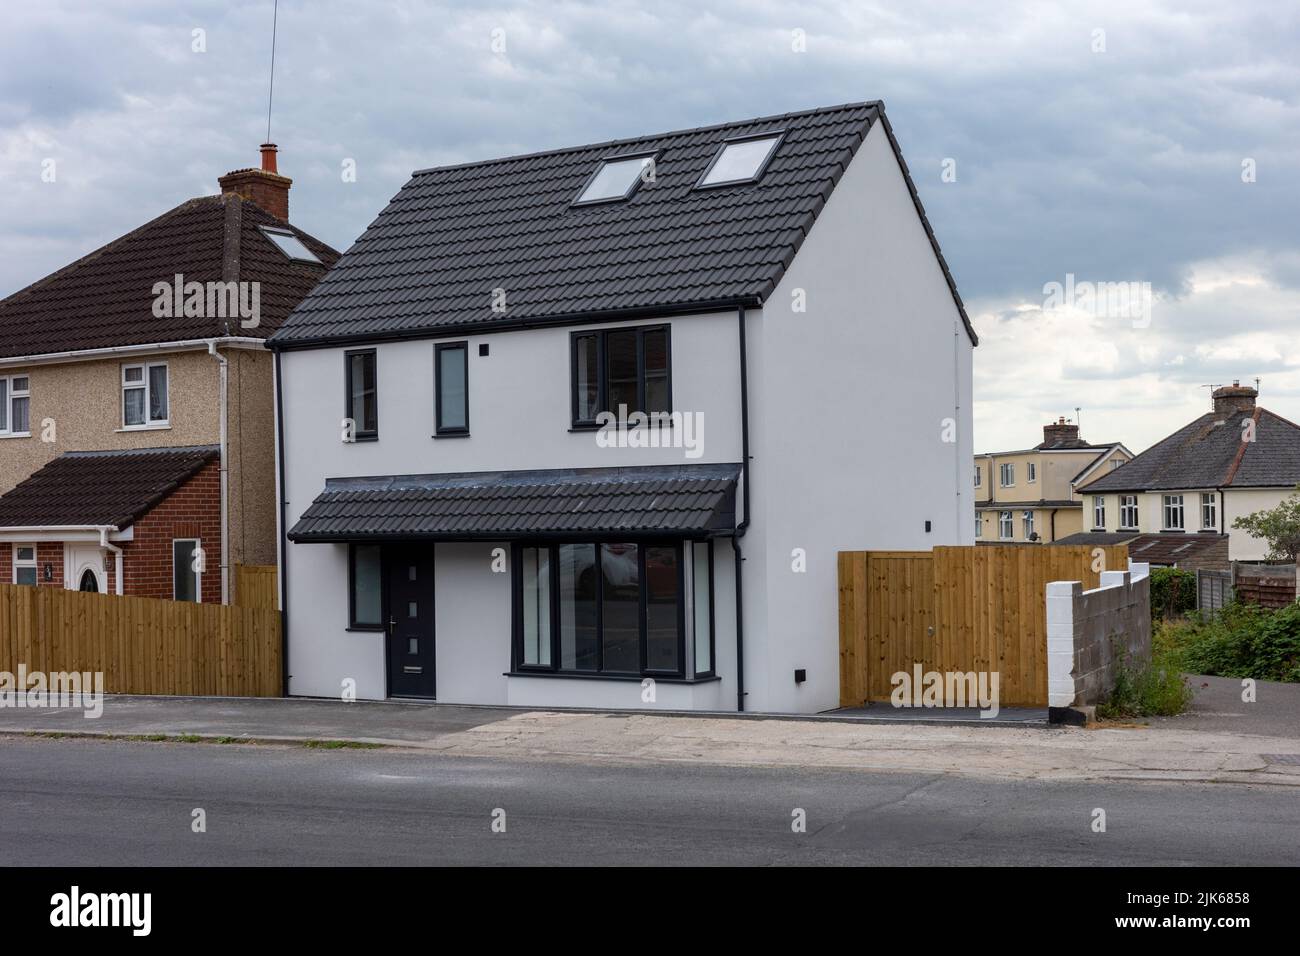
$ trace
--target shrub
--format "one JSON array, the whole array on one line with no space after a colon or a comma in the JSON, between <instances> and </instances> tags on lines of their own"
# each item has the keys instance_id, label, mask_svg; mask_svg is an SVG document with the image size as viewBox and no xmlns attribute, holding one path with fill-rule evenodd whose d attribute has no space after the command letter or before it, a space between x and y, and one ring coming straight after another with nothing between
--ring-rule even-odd
<instances>
[{"instance_id":1,"label":"shrub","mask_svg":"<svg viewBox=\"0 0 1300 956\"><path fill-rule=\"evenodd\" d=\"M1158 625L1153 636L1153 649L1187 673L1288 682L1300 682L1300 603L1273 610L1250 604L1233 603L1213 614L1199 614L1183 620L1164 622Z\"/></svg>"},{"instance_id":2,"label":"shrub","mask_svg":"<svg viewBox=\"0 0 1300 956\"><path fill-rule=\"evenodd\" d=\"M1191 702L1193 691L1173 661L1153 655L1152 662L1134 665L1127 659L1118 668L1115 685L1110 695L1097 709L1098 715L1104 718L1143 716L1172 716L1182 713Z\"/></svg>"},{"instance_id":3,"label":"shrub","mask_svg":"<svg viewBox=\"0 0 1300 956\"><path fill-rule=\"evenodd\" d=\"M1195 572L1181 569L1160 567L1151 569L1151 612L1153 620L1158 620L1181 616L1196 609L1197 600Z\"/></svg>"}]
</instances>

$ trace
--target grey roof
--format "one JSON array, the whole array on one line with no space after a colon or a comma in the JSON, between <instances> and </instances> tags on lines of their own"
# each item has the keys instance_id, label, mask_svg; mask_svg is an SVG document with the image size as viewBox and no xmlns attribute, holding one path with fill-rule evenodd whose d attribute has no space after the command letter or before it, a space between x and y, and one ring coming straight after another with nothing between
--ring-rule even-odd
<instances>
[{"instance_id":1,"label":"grey roof","mask_svg":"<svg viewBox=\"0 0 1300 956\"><path fill-rule=\"evenodd\" d=\"M1075 533L1052 543L1059 545L1110 545L1127 544L1129 558L1134 561L1170 566L1202 555L1221 547L1226 558L1226 546L1229 536L1216 533L1204 532L1180 533L1176 532L1139 533L1130 531L1117 533L1095 532Z\"/></svg>"},{"instance_id":2,"label":"grey roof","mask_svg":"<svg viewBox=\"0 0 1300 956\"><path fill-rule=\"evenodd\" d=\"M1252 411L1238 410L1229 415L1213 412L1207 413L1114 470L1081 487L1080 492L1126 492L1224 487L1290 487L1300 483L1300 427L1259 406ZM1254 417L1254 441L1243 441L1243 421Z\"/></svg>"},{"instance_id":3,"label":"grey roof","mask_svg":"<svg viewBox=\"0 0 1300 956\"><path fill-rule=\"evenodd\" d=\"M516 471L329 479L323 492L311 504L287 536L297 542L417 539L463 540L578 535L607 538L634 535L706 535L730 531L734 526L735 487L741 469L739 464L704 464L696 465Z\"/></svg>"},{"instance_id":4,"label":"grey roof","mask_svg":"<svg viewBox=\"0 0 1300 956\"><path fill-rule=\"evenodd\" d=\"M530 325L697 312L761 304L772 293L869 129L880 121L897 155L898 146L879 102L863 102L469 164L417 171L271 340L273 347L289 348L522 327ZM778 129L785 136L757 183L701 189L694 186L726 139ZM573 207L572 203L603 158L648 151L656 154L655 181L643 183L627 201ZM900 153L898 158L916 206L972 342L977 340ZM493 311L493 292L504 290L506 312Z\"/></svg>"}]
</instances>

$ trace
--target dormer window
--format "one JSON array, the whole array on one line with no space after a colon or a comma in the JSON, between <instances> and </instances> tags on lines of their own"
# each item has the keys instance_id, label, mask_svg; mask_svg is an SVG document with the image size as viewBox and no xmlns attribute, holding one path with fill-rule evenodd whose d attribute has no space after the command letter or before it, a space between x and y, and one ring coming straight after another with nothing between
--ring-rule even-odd
<instances>
[{"instance_id":1,"label":"dormer window","mask_svg":"<svg viewBox=\"0 0 1300 956\"><path fill-rule=\"evenodd\" d=\"M732 140L725 143L714 157L695 188L732 185L756 182L761 177L784 134L778 132L760 134Z\"/></svg>"},{"instance_id":2,"label":"dormer window","mask_svg":"<svg viewBox=\"0 0 1300 956\"><path fill-rule=\"evenodd\" d=\"M582 205L627 200L653 168L655 155L650 154L615 157L605 159L589 179L573 205Z\"/></svg>"},{"instance_id":3,"label":"dormer window","mask_svg":"<svg viewBox=\"0 0 1300 956\"><path fill-rule=\"evenodd\" d=\"M287 230L274 229L263 227L261 231L285 256L292 260L321 264L321 260L293 233Z\"/></svg>"}]
</instances>

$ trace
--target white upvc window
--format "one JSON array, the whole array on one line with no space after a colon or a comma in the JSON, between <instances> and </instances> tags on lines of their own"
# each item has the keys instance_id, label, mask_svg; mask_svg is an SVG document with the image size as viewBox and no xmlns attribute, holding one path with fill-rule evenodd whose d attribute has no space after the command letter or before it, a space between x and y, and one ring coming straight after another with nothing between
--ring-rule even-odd
<instances>
[{"instance_id":1,"label":"white upvc window","mask_svg":"<svg viewBox=\"0 0 1300 956\"><path fill-rule=\"evenodd\" d=\"M1112 471L1118 468L1126 462L1122 459L1112 459L1110 463L1110 468Z\"/></svg>"},{"instance_id":2,"label":"white upvc window","mask_svg":"<svg viewBox=\"0 0 1300 956\"><path fill-rule=\"evenodd\" d=\"M1013 537L1013 513L1010 511L1003 511L999 513L999 538L1003 540L1011 540Z\"/></svg>"},{"instance_id":3,"label":"white upvc window","mask_svg":"<svg viewBox=\"0 0 1300 956\"><path fill-rule=\"evenodd\" d=\"M1138 503L1136 495L1123 495L1120 499L1119 522L1120 529L1133 530L1138 528Z\"/></svg>"},{"instance_id":4,"label":"white upvc window","mask_svg":"<svg viewBox=\"0 0 1300 956\"><path fill-rule=\"evenodd\" d=\"M1027 483L1032 483L1036 482L1036 475L1037 471L1035 462L1028 462L1027 465L1027 478L1026 476Z\"/></svg>"},{"instance_id":5,"label":"white upvc window","mask_svg":"<svg viewBox=\"0 0 1300 956\"><path fill-rule=\"evenodd\" d=\"M30 378L26 375L0 377L0 435L14 437L29 435Z\"/></svg>"},{"instance_id":6,"label":"white upvc window","mask_svg":"<svg viewBox=\"0 0 1300 956\"><path fill-rule=\"evenodd\" d=\"M1034 533L1034 511L1027 510L1022 513L1022 517L1024 536L1025 540L1031 540Z\"/></svg>"},{"instance_id":7,"label":"white upvc window","mask_svg":"<svg viewBox=\"0 0 1300 956\"><path fill-rule=\"evenodd\" d=\"M38 577L36 548L35 544L14 544L12 550L13 584L30 585L34 586L38 584Z\"/></svg>"},{"instance_id":8,"label":"white upvc window","mask_svg":"<svg viewBox=\"0 0 1300 956\"><path fill-rule=\"evenodd\" d=\"M974 474L974 487L979 489L982 485L982 467L977 465Z\"/></svg>"},{"instance_id":9,"label":"white upvc window","mask_svg":"<svg viewBox=\"0 0 1300 956\"><path fill-rule=\"evenodd\" d=\"M1013 487L1015 482L1014 471L1014 463L1005 463L1000 465L1000 485L1003 487Z\"/></svg>"},{"instance_id":10,"label":"white upvc window","mask_svg":"<svg viewBox=\"0 0 1300 956\"><path fill-rule=\"evenodd\" d=\"M975 511L975 537L979 538L983 536L982 532L983 526L983 513L980 511Z\"/></svg>"},{"instance_id":11,"label":"white upvc window","mask_svg":"<svg viewBox=\"0 0 1300 956\"><path fill-rule=\"evenodd\" d=\"M1100 495L1095 495L1093 498L1093 528L1096 530L1105 530L1106 525L1105 512L1105 497Z\"/></svg>"},{"instance_id":12,"label":"white upvc window","mask_svg":"<svg viewBox=\"0 0 1300 956\"><path fill-rule=\"evenodd\" d=\"M1163 530L1184 530L1184 504L1183 495L1163 495Z\"/></svg>"},{"instance_id":13,"label":"white upvc window","mask_svg":"<svg viewBox=\"0 0 1300 956\"><path fill-rule=\"evenodd\" d=\"M168 367L166 362L122 365L122 391L123 429L161 427L169 425L169 392Z\"/></svg>"},{"instance_id":14,"label":"white upvc window","mask_svg":"<svg viewBox=\"0 0 1300 956\"><path fill-rule=\"evenodd\" d=\"M1206 530L1217 530L1218 525L1217 514L1217 502L1216 493L1201 493L1201 529Z\"/></svg>"}]
</instances>

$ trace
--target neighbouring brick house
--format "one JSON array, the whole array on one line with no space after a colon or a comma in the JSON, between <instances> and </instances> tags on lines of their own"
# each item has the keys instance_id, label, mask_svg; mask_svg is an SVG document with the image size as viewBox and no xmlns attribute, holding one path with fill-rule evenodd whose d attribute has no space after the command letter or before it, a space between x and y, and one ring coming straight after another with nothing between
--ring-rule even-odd
<instances>
[{"instance_id":1,"label":"neighbouring brick house","mask_svg":"<svg viewBox=\"0 0 1300 956\"><path fill-rule=\"evenodd\" d=\"M338 252L287 222L290 180L277 171L275 145L265 144L261 168L237 170L219 178L220 194L192 199L0 302L0 583L27 583L166 598L176 596L216 602L232 599L233 565L276 563L275 413L272 358L264 343L338 258ZM191 545L201 548L204 570L196 577L185 576Z\"/></svg>"}]
</instances>

